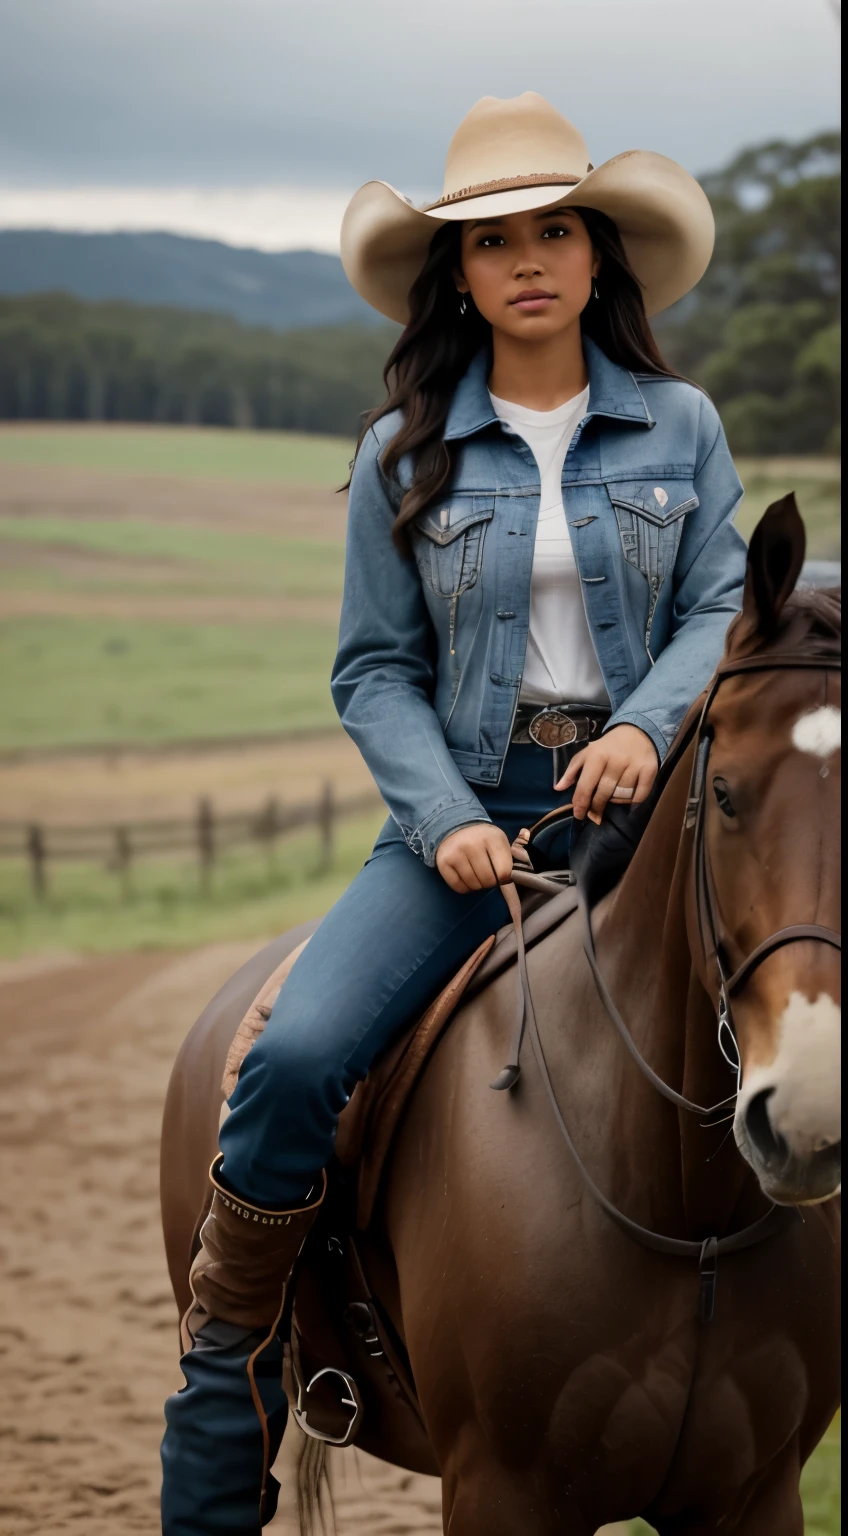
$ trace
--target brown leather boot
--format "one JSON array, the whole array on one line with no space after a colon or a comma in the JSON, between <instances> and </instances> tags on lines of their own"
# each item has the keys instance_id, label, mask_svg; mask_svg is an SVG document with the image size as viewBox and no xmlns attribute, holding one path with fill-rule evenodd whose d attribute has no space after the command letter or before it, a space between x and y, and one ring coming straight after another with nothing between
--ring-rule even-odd
<instances>
[{"instance_id":1,"label":"brown leather boot","mask_svg":"<svg viewBox=\"0 0 848 1536\"><path fill-rule=\"evenodd\" d=\"M182 1321L182 1339L184 1351L191 1349L197 1331L210 1317L255 1332L273 1333L282 1314L287 1282L326 1192L326 1174L322 1172L317 1195L300 1208L271 1211L252 1205L229 1192L217 1177L223 1158L220 1153L210 1166L213 1200L200 1232L201 1246L190 1269L190 1286L195 1299Z\"/></svg>"}]
</instances>

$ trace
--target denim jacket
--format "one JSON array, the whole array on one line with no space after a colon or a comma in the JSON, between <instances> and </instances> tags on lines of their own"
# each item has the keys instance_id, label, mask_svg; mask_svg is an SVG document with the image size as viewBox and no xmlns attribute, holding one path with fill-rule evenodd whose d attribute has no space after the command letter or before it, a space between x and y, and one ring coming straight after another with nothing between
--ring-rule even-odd
<instances>
[{"instance_id":1,"label":"denim jacket","mask_svg":"<svg viewBox=\"0 0 848 1536\"><path fill-rule=\"evenodd\" d=\"M391 540L392 523L413 471L407 455L391 479L380 468L380 454L402 422L398 411L375 422L359 449L351 481L344 596L331 691L342 723L359 747L407 844L432 866L440 841L462 824L489 819L472 786L498 784L517 706L528 633L531 577L541 481L528 444L502 431L488 393L489 350L481 349L460 381L449 409L444 436L458 447L453 483L416 517L410 531L414 559L399 553ZM627 371L584 338L590 388L588 408L571 441L562 473L564 504L590 631L613 712L606 729L630 722L650 736L662 760L691 702L704 688L721 654L726 627L741 603L746 546L731 522L742 493L716 410L706 396L688 383Z\"/></svg>"}]
</instances>

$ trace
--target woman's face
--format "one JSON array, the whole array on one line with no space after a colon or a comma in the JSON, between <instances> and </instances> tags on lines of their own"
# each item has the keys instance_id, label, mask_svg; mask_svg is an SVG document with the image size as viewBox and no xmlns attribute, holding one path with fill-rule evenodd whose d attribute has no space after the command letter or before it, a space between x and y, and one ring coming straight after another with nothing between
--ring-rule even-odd
<instances>
[{"instance_id":1,"label":"woman's face","mask_svg":"<svg viewBox=\"0 0 848 1536\"><path fill-rule=\"evenodd\" d=\"M478 310L494 328L515 337L539 340L550 338L572 326L590 300L592 281L600 266L584 222L576 211L564 208L543 211L530 211L462 224L461 255L462 268L454 273L458 292L469 293Z\"/></svg>"}]
</instances>

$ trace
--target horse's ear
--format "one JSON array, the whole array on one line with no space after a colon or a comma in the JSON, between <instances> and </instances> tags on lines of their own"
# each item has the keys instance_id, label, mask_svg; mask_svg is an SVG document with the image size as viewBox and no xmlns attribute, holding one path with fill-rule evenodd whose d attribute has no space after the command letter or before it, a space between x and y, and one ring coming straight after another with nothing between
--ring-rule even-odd
<instances>
[{"instance_id":1,"label":"horse's ear","mask_svg":"<svg viewBox=\"0 0 848 1536\"><path fill-rule=\"evenodd\" d=\"M774 631L785 603L794 589L803 565L806 543L804 524L797 507L794 493L790 493L770 505L755 528L749 545L742 611L754 629L767 636Z\"/></svg>"}]
</instances>

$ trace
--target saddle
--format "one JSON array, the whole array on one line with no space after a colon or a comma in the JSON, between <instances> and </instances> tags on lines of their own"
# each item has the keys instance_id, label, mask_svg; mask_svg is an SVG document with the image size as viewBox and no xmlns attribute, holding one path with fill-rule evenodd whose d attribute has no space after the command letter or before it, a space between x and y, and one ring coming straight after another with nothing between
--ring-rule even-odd
<instances>
[{"instance_id":1,"label":"saddle","mask_svg":"<svg viewBox=\"0 0 848 1536\"><path fill-rule=\"evenodd\" d=\"M512 920L478 948L416 1022L376 1061L366 1078L357 1085L339 1121L327 1195L300 1258L289 1291L285 1328L290 1340L287 1367L295 1420L305 1434L339 1447L355 1442L366 1450L394 1443L395 1459L415 1472L436 1473L405 1346L376 1295L366 1269L367 1239L391 1148L416 1083L460 1006L518 961L518 1026L508 1065L492 1087L509 1088L517 1076L525 991L524 953L577 911L576 875L560 866L566 836L571 836L571 808L555 809L513 846L516 885L503 887ZM233 1092L243 1059L263 1030L278 994L307 939L271 975L239 1024L228 1054L222 1085L225 1099ZM636 846L632 815L624 819L624 838L611 828L602 844L597 827L581 828L580 853L595 891L613 883Z\"/></svg>"}]
</instances>

